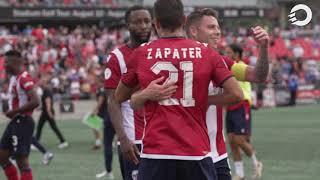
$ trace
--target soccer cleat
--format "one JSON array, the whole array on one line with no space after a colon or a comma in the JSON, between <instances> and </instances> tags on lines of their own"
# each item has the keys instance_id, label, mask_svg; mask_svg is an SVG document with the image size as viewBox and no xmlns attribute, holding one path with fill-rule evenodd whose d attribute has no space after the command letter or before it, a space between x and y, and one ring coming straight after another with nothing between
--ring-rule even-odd
<instances>
[{"instance_id":1,"label":"soccer cleat","mask_svg":"<svg viewBox=\"0 0 320 180\"><path fill-rule=\"evenodd\" d=\"M96 178L99 179L105 177L108 179L114 179L114 176L112 172L103 171L102 173L96 174Z\"/></svg>"},{"instance_id":2,"label":"soccer cleat","mask_svg":"<svg viewBox=\"0 0 320 180\"><path fill-rule=\"evenodd\" d=\"M58 145L59 150L60 149L64 149L68 147L69 146L68 142L64 142Z\"/></svg>"},{"instance_id":3,"label":"soccer cleat","mask_svg":"<svg viewBox=\"0 0 320 180\"><path fill-rule=\"evenodd\" d=\"M43 160L42 161L44 165L49 165L54 156L51 152L48 152L43 155Z\"/></svg>"},{"instance_id":4,"label":"soccer cleat","mask_svg":"<svg viewBox=\"0 0 320 180\"><path fill-rule=\"evenodd\" d=\"M30 149L33 151L38 151L38 149L33 145L31 145Z\"/></svg>"},{"instance_id":5,"label":"soccer cleat","mask_svg":"<svg viewBox=\"0 0 320 180\"><path fill-rule=\"evenodd\" d=\"M101 149L101 145L94 145L92 148L92 150L97 150Z\"/></svg>"},{"instance_id":6,"label":"soccer cleat","mask_svg":"<svg viewBox=\"0 0 320 180\"><path fill-rule=\"evenodd\" d=\"M252 176L252 180L256 180L261 179L262 175L263 168L263 164L260 162L258 162L257 166L254 167L254 171Z\"/></svg>"},{"instance_id":7,"label":"soccer cleat","mask_svg":"<svg viewBox=\"0 0 320 180\"><path fill-rule=\"evenodd\" d=\"M240 176L236 175L232 177L232 180L245 180L244 176L242 179Z\"/></svg>"}]
</instances>

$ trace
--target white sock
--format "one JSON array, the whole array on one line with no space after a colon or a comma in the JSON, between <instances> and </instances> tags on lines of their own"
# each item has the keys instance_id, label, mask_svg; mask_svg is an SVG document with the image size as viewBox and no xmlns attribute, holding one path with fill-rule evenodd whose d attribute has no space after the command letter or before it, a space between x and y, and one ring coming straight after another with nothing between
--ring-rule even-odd
<instances>
[{"instance_id":1,"label":"white sock","mask_svg":"<svg viewBox=\"0 0 320 180\"><path fill-rule=\"evenodd\" d=\"M256 167L258 165L258 161L256 156L254 152L251 157L253 165L253 167Z\"/></svg>"},{"instance_id":2,"label":"white sock","mask_svg":"<svg viewBox=\"0 0 320 180\"><path fill-rule=\"evenodd\" d=\"M101 140L100 139L96 139L95 144L96 146L100 146L101 144Z\"/></svg>"},{"instance_id":3,"label":"white sock","mask_svg":"<svg viewBox=\"0 0 320 180\"><path fill-rule=\"evenodd\" d=\"M236 161L234 162L235 170L235 174L239 176L240 178L244 178L244 171L243 162L241 161Z\"/></svg>"}]
</instances>

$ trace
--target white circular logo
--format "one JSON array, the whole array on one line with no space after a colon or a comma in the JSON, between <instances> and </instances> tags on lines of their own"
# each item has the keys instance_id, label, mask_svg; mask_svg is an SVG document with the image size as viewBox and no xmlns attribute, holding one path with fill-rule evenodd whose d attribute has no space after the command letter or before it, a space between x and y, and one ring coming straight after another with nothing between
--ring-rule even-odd
<instances>
[{"instance_id":1,"label":"white circular logo","mask_svg":"<svg viewBox=\"0 0 320 180\"><path fill-rule=\"evenodd\" d=\"M106 68L104 72L105 78L105 80L107 80L111 77L112 73L110 69L108 68Z\"/></svg>"},{"instance_id":2,"label":"white circular logo","mask_svg":"<svg viewBox=\"0 0 320 180\"><path fill-rule=\"evenodd\" d=\"M290 20L291 24L293 24L299 26L304 26L308 24L312 19L312 12L311 10L307 5L303 4L299 4L295 6L291 9L289 16L288 14L288 17L290 17L289 22ZM298 20L296 17L296 11L298 11L299 10L304 10L306 13L307 14L306 19L302 20Z\"/></svg>"}]
</instances>

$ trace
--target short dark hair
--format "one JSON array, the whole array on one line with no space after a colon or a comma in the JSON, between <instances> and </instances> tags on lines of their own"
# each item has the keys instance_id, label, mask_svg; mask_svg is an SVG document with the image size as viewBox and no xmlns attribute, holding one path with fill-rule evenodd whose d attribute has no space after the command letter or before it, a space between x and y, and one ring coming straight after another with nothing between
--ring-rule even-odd
<instances>
[{"instance_id":1,"label":"short dark hair","mask_svg":"<svg viewBox=\"0 0 320 180\"><path fill-rule=\"evenodd\" d=\"M10 50L8 51L4 54L4 55L8 57L10 57L21 58L22 56L20 52L16 50Z\"/></svg>"},{"instance_id":2,"label":"short dark hair","mask_svg":"<svg viewBox=\"0 0 320 180\"><path fill-rule=\"evenodd\" d=\"M143 10L147 10L149 13L149 9L148 9L145 7L137 5L131 7L126 11L125 16L125 22L128 23L129 22L129 18L132 12L134 11Z\"/></svg>"},{"instance_id":3,"label":"short dark hair","mask_svg":"<svg viewBox=\"0 0 320 180\"><path fill-rule=\"evenodd\" d=\"M236 44L230 44L229 46L232 50L234 53L238 53L240 57L241 58L242 58L243 50L241 46Z\"/></svg>"},{"instance_id":4,"label":"short dark hair","mask_svg":"<svg viewBox=\"0 0 320 180\"><path fill-rule=\"evenodd\" d=\"M154 4L154 10L153 8L154 17L159 21L162 28L167 29L171 31L173 31L180 27L184 24L184 10L183 3L179 0L157 0Z\"/></svg>"},{"instance_id":5,"label":"short dark hair","mask_svg":"<svg viewBox=\"0 0 320 180\"><path fill-rule=\"evenodd\" d=\"M203 16L212 16L216 18L218 21L218 12L210 8L203 8L205 9L196 10L191 13L188 15L185 27L187 33L189 36L189 30L190 26L197 22L199 22Z\"/></svg>"}]
</instances>

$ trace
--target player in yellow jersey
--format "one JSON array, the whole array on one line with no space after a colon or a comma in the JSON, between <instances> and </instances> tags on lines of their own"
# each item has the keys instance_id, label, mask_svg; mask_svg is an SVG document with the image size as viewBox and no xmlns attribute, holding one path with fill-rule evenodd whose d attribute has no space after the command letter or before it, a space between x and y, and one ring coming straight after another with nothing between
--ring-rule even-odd
<instances>
[{"instance_id":1,"label":"player in yellow jersey","mask_svg":"<svg viewBox=\"0 0 320 180\"><path fill-rule=\"evenodd\" d=\"M262 169L262 163L257 160L253 146L250 141L251 129L251 102L252 104L251 95L251 83L246 81L239 81L239 84L243 92L245 99L241 102L237 104L227 107L226 126L231 149L235 168L236 175L233 179L244 179L244 171L242 159L241 154L241 150L249 157L251 157L253 164L253 169ZM226 50L227 55L232 59L236 61L237 64L245 64L242 59L242 54L243 50L239 45L231 44ZM252 179L257 179L261 177L261 171L257 171L253 175Z\"/></svg>"}]
</instances>

